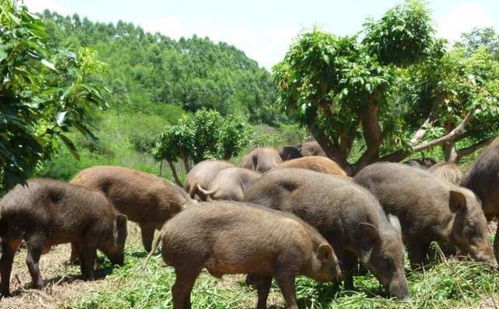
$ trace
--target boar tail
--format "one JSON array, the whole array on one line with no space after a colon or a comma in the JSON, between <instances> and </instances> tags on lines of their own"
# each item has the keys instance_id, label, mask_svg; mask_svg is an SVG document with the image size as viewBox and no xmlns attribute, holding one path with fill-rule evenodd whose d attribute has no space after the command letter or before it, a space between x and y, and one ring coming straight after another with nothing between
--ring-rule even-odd
<instances>
[{"instance_id":1,"label":"boar tail","mask_svg":"<svg viewBox=\"0 0 499 309\"><path fill-rule=\"evenodd\" d=\"M218 187L216 187L211 190L206 190L202 187L200 186L202 185L197 184L197 189L202 193L208 197L209 196L213 195L218 189Z\"/></svg>"},{"instance_id":2,"label":"boar tail","mask_svg":"<svg viewBox=\"0 0 499 309\"><path fill-rule=\"evenodd\" d=\"M142 270L145 270L147 267L147 265L153 254L157 249L162 238L162 233L159 233L158 237L155 239L152 245L151 251L149 253L146 259L146 260L142 266Z\"/></svg>"}]
</instances>

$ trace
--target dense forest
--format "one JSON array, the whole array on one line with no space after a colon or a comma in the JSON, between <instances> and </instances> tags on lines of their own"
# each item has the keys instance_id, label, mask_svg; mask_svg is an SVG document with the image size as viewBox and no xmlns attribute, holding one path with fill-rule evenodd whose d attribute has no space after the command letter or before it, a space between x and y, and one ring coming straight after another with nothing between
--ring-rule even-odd
<instances>
[{"instance_id":1,"label":"dense forest","mask_svg":"<svg viewBox=\"0 0 499 309\"><path fill-rule=\"evenodd\" d=\"M57 48L67 48L90 47L98 51L99 60L107 64L108 69L100 78L110 91L107 100L113 108L122 111L139 111L163 116L169 110L166 104L180 106L186 111L194 112L200 109L215 109L223 115L230 114L242 115L255 122L275 123L276 119L272 104L275 100L275 89L268 71L258 66L257 62L249 58L240 50L223 42L215 43L208 38L193 37L176 41L159 33L152 34L133 24L120 21L116 24L93 22L86 18L81 18L76 14L67 17L45 10L43 17L51 36L50 44Z\"/></svg>"}]
</instances>

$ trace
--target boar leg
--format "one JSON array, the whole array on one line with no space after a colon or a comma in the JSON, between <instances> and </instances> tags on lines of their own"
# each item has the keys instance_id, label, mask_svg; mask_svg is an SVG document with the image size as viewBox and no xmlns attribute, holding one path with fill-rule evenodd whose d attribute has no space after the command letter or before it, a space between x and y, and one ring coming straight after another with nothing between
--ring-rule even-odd
<instances>
[{"instance_id":1,"label":"boar leg","mask_svg":"<svg viewBox=\"0 0 499 309\"><path fill-rule=\"evenodd\" d=\"M353 277L355 270L359 263L358 260L357 256L349 252L346 252L338 256L338 258L341 262L343 275L344 285L347 290L353 290L354 288L354 284Z\"/></svg>"},{"instance_id":2,"label":"boar leg","mask_svg":"<svg viewBox=\"0 0 499 309\"><path fill-rule=\"evenodd\" d=\"M152 244L154 236L155 227L154 225L149 223L147 224L141 224L143 223L139 224L141 231L142 237L142 241L145 251L150 252L152 247Z\"/></svg>"},{"instance_id":3,"label":"boar leg","mask_svg":"<svg viewBox=\"0 0 499 309\"><path fill-rule=\"evenodd\" d=\"M419 239L412 239L408 241L407 248L412 271L415 270L421 269L426 258L429 250L430 242L426 242Z\"/></svg>"},{"instance_id":4,"label":"boar leg","mask_svg":"<svg viewBox=\"0 0 499 309\"><path fill-rule=\"evenodd\" d=\"M45 242L43 238L38 236L33 236L26 241L27 245L27 254L26 261L28 268L30 274L32 278L32 283L34 288L41 288L43 285L43 281L40 274L39 263L40 258L43 252Z\"/></svg>"},{"instance_id":5,"label":"boar leg","mask_svg":"<svg viewBox=\"0 0 499 309\"><path fill-rule=\"evenodd\" d=\"M14 256L21 242L22 239L10 240L2 239L2 255L0 261L0 274L1 278L0 287L0 294L3 296L10 296L9 290L10 282L10 278Z\"/></svg>"},{"instance_id":6,"label":"boar leg","mask_svg":"<svg viewBox=\"0 0 499 309\"><path fill-rule=\"evenodd\" d=\"M257 309L266 309L267 307L267 300L271 285L272 280L272 276L261 276L254 274L249 274L247 278L251 278L251 284L257 289L258 299L257 305Z\"/></svg>"},{"instance_id":7,"label":"boar leg","mask_svg":"<svg viewBox=\"0 0 499 309\"><path fill-rule=\"evenodd\" d=\"M95 270L96 248L87 246L83 246L80 250L80 266L84 281L85 280L86 280L90 281L95 280Z\"/></svg>"},{"instance_id":8,"label":"boar leg","mask_svg":"<svg viewBox=\"0 0 499 309\"><path fill-rule=\"evenodd\" d=\"M176 273L176 279L174 284L172 288L173 306L174 309L191 309L190 295L196 279L200 273L202 269L197 269L176 267L175 271Z\"/></svg>"},{"instance_id":9,"label":"boar leg","mask_svg":"<svg viewBox=\"0 0 499 309\"><path fill-rule=\"evenodd\" d=\"M287 271L279 272L275 274L275 278L280 289L285 299L289 309L298 309L295 287L295 274L289 272L289 270Z\"/></svg>"}]
</instances>

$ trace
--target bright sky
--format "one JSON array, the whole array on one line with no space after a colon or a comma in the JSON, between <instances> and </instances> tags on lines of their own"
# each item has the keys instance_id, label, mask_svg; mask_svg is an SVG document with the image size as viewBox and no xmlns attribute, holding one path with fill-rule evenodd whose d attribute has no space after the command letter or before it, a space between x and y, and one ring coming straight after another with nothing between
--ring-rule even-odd
<instances>
[{"instance_id":1,"label":"bright sky","mask_svg":"<svg viewBox=\"0 0 499 309\"><path fill-rule=\"evenodd\" d=\"M195 34L202 37L207 36L215 41L223 41L234 45L268 69L283 58L293 38L303 29L309 29L316 25L325 30L338 35L353 34L360 30L363 23L367 17L379 18L386 10L404 0L257 0L246 1L224 0L49 0L23 0L31 10L38 12L47 8L64 15L76 13L93 21L114 22L120 20L132 22L139 25L147 31L154 32L158 31L173 38L189 37ZM433 16L433 20L439 36L454 41L459 39L460 33L469 31L474 27L492 26L499 31L499 0L428 0Z\"/></svg>"}]
</instances>

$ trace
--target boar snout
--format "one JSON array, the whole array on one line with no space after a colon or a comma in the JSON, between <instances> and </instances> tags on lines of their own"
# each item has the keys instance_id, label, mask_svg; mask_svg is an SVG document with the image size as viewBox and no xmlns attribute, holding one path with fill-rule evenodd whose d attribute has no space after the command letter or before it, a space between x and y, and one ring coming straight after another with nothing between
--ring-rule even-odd
<instances>
[{"instance_id":1,"label":"boar snout","mask_svg":"<svg viewBox=\"0 0 499 309\"><path fill-rule=\"evenodd\" d=\"M488 248L483 249L485 250L480 250L480 251L473 255L474 259L480 262L482 262L486 264L495 270L499 270L499 266L496 260L491 248L490 247Z\"/></svg>"},{"instance_id":2,"label":"boar snout","mask_svg":"<svg viewBox=\"0 0 499 309\"><path fill-rule=\"evenodd\" d=\"M399 280L395 281L395 279L388 287L388 292L390 296L395 297L400 300L407 301L409 298L409 294L407 280L406 282L405 277L403 280Z\"/></svg>"}]
</instances>

